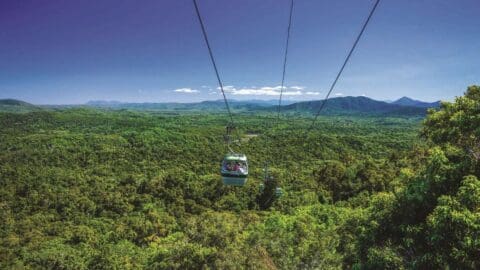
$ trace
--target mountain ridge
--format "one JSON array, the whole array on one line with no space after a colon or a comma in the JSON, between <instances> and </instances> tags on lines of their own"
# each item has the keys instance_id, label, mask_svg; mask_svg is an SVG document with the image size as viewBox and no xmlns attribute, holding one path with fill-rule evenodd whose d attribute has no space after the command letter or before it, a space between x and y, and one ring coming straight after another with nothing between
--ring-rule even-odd
<instances>
[{"instance_id":1,"label":"mountain ridge","mask_svg":"<svg viewBox=\"0 0 480 270\"><path fill-rule=\"evenodd\" d=\"M417 100L404 96L398 99L390 103L393 104L405 106L409 106L425 108L436 108L440 106L440 101L430 102L426 102L418 100Z\"/></svg>"},{"instance_id":2,"label":"mountain ridge","mask_svg":"<svg viewBox=\"0 0 480 270\"><path fill-rule=\"evenodd\" d=\"M328 99L322 114L327 115L360 115L383 116L424 116L429 108L438 108L439 102L430 103L420 101L405 97L393 102L385 102L362 96L347 96L345 97L336 97ZM105 109L122 109L142 111L154 111L193 112L202 111L217 112L225 110L225 104L223 99L187 103L173 102L155 103L157 102L133 103L116 101L94 100L88 102L82 105L76 105L72 107L82 106ZM230 107L237 112L276 112L278 108L276 104L277 100L229 100ZM298 113L315 114L325 100L312 100L310 101L289 101L281 106L281 111L285 113ZM59 105L45 106L40 107L20 100L10 99L2 99L0 102L0 111L17 111L22 112L26 111L39 110L50 107L61 108L69 108L73 106L63 106Z\"/></svg>"},{"instance_id":3,"label":"mountain ridge","mask_svg":"<svg viewBox=\"0 0 480 270\"><path fill-rule=\"evenodd\" d=\"M426 114L428 108L432 107L437 108L439 103L430 103L418 101L408 98L412 105L402 104L397 104L396 101L392 102L388 102L375 100L368 97L360 96L356 97L350 96L345 97L337 97L329 99L322 113L328 115L354 115L358 114L363 115L396 116L422 116ZM225 109L225 104L223 100L210 100L198 102L184 103L177 103L173 102L163 103L128 103L106 102L102 103L100 107L136 109L155 110L175 110L179 111L210 110L216 111ZM276 100L244 100L228 100L231 108L238 111L260 111L269 112L277 110ZM324 100L314 100L312 101L297 101L282 105L282 112L289 113L316 113ZM407 101L404 97L403 101Z\"/></svg>"},{"instance_id":4,"label":"mountain ridge","mask_svg":"<svg viewBox=\"0 0 480 270\"><path fill-rule=\"evenodd\" d=\"M421 116L426 114L426 108L422 108L411 106L404 106L376 100L362 96L356 97L349 96L345 97L339 97L328 99L323 109L322 114L327 115L369 115L392 116L399 116L403 115L408 116ZM303 112L316 113L324 101L325 100L318 100L314 101L308 101L295 103L284 107L284 111L298 111Z\"/></svg>"}]
</instances>

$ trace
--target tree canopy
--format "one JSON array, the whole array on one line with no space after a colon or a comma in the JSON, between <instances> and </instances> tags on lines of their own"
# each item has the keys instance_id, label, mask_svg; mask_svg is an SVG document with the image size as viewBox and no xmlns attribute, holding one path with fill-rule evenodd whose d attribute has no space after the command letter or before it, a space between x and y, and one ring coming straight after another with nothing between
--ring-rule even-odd
<instances>
[{"instance_id":1,"label":"tree canopy","mask_svg":"<svg viewBox=\"0 0 480 270\"><path fill-rule=\"evenodd\" d=\"M0 268L11 269L317 269L480 269L480 86L470 86L464 95L453 102L443 102L439 109L430 110L425 120L415 117L342 116L320 117L316 128L306 138L300 134L309 123L309 117L283 117L278 127L272 127L268 113L236 115L242 144L237 150L249 156L250 174L246 187L240 188L222 186L219 174L220 161L226 149L223 144L224 115L210 112L181 114L76 108L25 113L0 113ZM267 204L260 191L264 162L270 160L270 171L285 195Z\"/></svg>"}]
</instances>

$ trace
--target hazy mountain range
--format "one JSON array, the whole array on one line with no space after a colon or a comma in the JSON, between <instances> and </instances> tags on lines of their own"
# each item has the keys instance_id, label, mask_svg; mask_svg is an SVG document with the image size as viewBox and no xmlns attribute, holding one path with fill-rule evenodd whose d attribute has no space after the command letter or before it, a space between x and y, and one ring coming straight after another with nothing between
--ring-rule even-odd
<instances>
[{"instance_id":1,"label":"hazy mountain range","mask_svg":"<svg viewBox=\"0 0 480 270\"><path fill-rule=\"evenodd\" d=\"M439 101L430 103L416 100L407 97L403 97L393 102L378 101L370 98L361 96L357 97L348 96L328 99L321 114L330 115L362 115L405 116L424 116L428 108L436 108L440 105ZM38 106L22 101L11 99L2 99L0 102L0 111L17 112L25 112L39 110L59 109L71 107L89 107L107 109L122 109L148 111L220 111L225 110L225 104L223 100L206 101L190 103L126 103L115 101L90 101L83 105L64 105ZM278 100L247 100L243 101L235 100L230 100L229 104L232 110L244 112L253 112L257 111L268 112L277 110ZM304 113L308 114L317 112L324 100L317 100L313 101L284 101L281 110L285 113Z\"/></svg>"},{"instance_id":2,"label":"hazy mountain range","mask_svg":"<svg viewBox=\"0 0 480 270\"><path fill-rule=\"evenodd\" d=\"M409 106L425 108L435 108L440 106L440 101L432 102L430 103L412 99L404 96L404 97L390 103L405 106Z\"/></svg>"},{"instance_id":3,"label":"hazy mountain range","mask_svg":"<svg viewBox=\"0 0 480 270\"><path fill-rule=\"evenodd\" d=\"M355 114L366 115L391 115L406 116L425 115L428 108L439 108L440 102L429 103L415 100L405 97L390 103L383 101L379 101L366 97L360 96L358 97L341 97L328 99L323 109L322 114L329 115L351 115ZM317 112L324 101L322 100L318 100L314 101L307 101L294 103L283 107L284 112L295 111L315 113Z\"/></svg>"}]
</instances>

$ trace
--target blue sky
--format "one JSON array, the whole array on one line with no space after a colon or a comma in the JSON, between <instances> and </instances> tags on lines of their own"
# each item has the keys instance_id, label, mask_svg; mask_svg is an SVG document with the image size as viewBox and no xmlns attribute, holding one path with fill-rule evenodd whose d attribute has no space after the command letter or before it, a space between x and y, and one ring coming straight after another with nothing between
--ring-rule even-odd
<instances>
[{"instance_id":1,"label":"blue sky","mask_svg":"<svg viewBox=\"0 0 480 270\"><path fill-rule=\"evenodd\" d=\"M2 0L0 4L0 98L16 98L38 104L76 104L94 100L112 100L136 102L198 101L221 98L191 0L145 0L139 1L107 0L98 1L16 0ZM376 99L391 100L404 96L430 101L460 96L469 84L480 84L480 0L382 0L333 95L365 95ZM281 75L282 56L287 23L289 0L198 0L217 61L229 99L277 99ZM323 98L372 5L374 0L296 0L286 80L287 99L302 100Z\"/></svg>"}]
</instances>

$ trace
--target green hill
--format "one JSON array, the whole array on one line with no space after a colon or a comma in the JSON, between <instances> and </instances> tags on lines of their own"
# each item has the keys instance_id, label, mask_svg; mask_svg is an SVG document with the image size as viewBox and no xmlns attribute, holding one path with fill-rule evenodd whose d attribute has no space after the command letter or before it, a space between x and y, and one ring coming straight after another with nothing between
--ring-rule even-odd
<instances>
[{"instance_id":1,"label":"green hill","mask_svg":"<svg viewBox=\"0 0 480 270\"><path fill-rule=\"evenodd\" d=\"M426 108L420 108L412 106L405 106L379 101L366 97L352 97L344 97L332 98L328 100L322 112L325 115L366 115L389 116L422 116L426 115ZM291 104L283 107L283 112L302 112L313 113L317 112L324 100L317 100L315 101L308 101Z\"/></svg>"},{"instance_id":2,"label":"green hill","mask_svg":"<svg viewBox=\"0 0 480 270\"><path fill-rule=\"evenodd\" d=\"M0 112L9 112L22 113L43 110L43 108L34 105L20 100L12 99L0 99Z\"/></svg>"}]
</instances>

